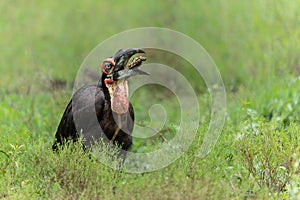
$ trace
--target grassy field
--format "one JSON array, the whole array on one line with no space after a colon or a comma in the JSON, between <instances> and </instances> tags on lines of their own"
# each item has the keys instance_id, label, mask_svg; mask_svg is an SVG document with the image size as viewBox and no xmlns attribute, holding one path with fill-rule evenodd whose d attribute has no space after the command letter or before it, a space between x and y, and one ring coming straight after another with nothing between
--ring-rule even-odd
<instances>
[{"instance_id":1,"label":"grassy field","mask_svg":"<svg viewBox=\"0 0 300 200\"><path fill-rule=\"evenodd\" d=\"M0 156L0 199L250 199L300 199L300 55L300 1L240 1L236 0L224 1L131 1L123 2L115 0L106 3L99 1L42 1L2 0L0 4ZM210 97L205 90L202 81L197 90L200 94L199 103L203 108L203 117L194 141L182 157L163 169L154 172L135 174L116 171L91 158L82 151L78 144L72 145L60 154L54 154L51 149L56 129L64 109L72 94L72 85L82 61L94 47L107 38L122 31L145 26L163 27L179 31L193 38L204 47L216 63L222 76L227 91L227 109L226 122L221 135L213 151L206 157L202 159L196 156L208 126ZM177 120L178 114L173 104L173 99L165 96L163 91L153 96L151 87L136 94L132 100L138 120L149 124L148 107L142 103L155 96L167 109L169 122ZM132 150L136 152L150 151L156 148L162 141L158 136L149 140L135 139ZM171 122L164 134L168 137L172 136L173 128ZM137 127L136 132L144 130Z\"/></svg>"}]
</instances>

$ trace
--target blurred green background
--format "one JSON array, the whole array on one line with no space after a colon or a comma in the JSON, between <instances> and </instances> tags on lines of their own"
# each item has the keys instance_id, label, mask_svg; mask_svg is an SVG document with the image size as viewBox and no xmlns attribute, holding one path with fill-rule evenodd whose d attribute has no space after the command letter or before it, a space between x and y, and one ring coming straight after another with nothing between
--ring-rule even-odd
<instances>
[{"instance_id":1,"label":"blurred green background","mask_svg":"<svg viewBox=\"0 0 300 200\"><path fill-rule=\"evenodd\" d=\"M1 88L12 88L31 84L32 80L38 81L33 84L42 84L43 77L57 78L69 81L73 80L84 57L98 44L112 35L129 29L149 26L170 28L188 35L201 44L213 58L220 70L226 85L232 89L242 84L251 87L256 84L272 82L278 77L291 73L299 73L299 9L297 1L287 3L283 1L255 1L251 2L237 1L165 1L160 3L155 0L125 2L119 1L102 2L88 1L74 1L70 3L66 1L2 1L0 5L1 13L0 25L1 47Z\"/></svg>"}]
</instances>

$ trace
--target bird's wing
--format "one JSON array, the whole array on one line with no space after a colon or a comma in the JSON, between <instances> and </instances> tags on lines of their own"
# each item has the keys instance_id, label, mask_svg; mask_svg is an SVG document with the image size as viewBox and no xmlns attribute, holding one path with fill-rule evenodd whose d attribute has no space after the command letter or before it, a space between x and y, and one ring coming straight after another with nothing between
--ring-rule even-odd
<instances>
[{"instance_id":1,"label":"bird's wing","mask_svg":"<svg viewBox=\"0 0 300 200\"><path fill-rule=\"evenodd\" d=\"M66 139L71 139L74 141L76 141L77 137L76 136L76 130L75 125L73 120L72 105L72 99L68 104L61 119L60 123L57 129L57 131L55 135L55 141L52 147L53 150L57 150L58 149L58 145L62 145Z\"/></svg>"},{"instance_id":2,"label":"bird's wing","mask_svg":"<svg viewBox=\"0 0 300 200\"><path fill-rule=\"evenodd\" d=\"M73 109L74 119L75 125L80 137L82 137L84 146L88 146L96 141L101 137L103 137L102 133L103 133L99 122L101 117L98 113L103 113L104 106L105 102L104 94L100 87L95 85L92 85L81 88L74 96L73 99Z\"/></svg>"},{"instance_id":3,"label":"bird's wing","mask_svg":"<svg viewBox=\"0 0 300 200\"><path fill-rule=\"evenodd\" d=\"M57 143L62 144L66 140L71 139L75 142L80 136L84 136L83 139L86 140L91 140L95 133L100 136L99 134L101 130L96 113L96 109L100 114L104 107L105 100L101 88L96 85L89 85L81 88L74 94L71 100L67 106L59 125L55 136L56 138L55 144L53 145L53 149L57 149Z\"/></svg>"}]
</instances>

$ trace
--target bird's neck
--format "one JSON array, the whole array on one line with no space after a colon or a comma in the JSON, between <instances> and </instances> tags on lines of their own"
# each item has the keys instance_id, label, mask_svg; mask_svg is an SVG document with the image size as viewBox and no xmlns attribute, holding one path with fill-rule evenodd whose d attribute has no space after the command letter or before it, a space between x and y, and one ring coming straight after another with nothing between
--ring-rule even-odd
<instances>
[{"instance_id":1,"label":"bird's neck","mask_svg":"<svg viewBox=\"0 0 300 200\"><path fill-rule=\"evenodd\" d=\"M106 79L102 76L101 80L99 80L98 85L98 86L102 87L102 88L104 95L105 99L110 103L111 99L108 88L107 89L106 85L104 81Z\"/></svg>"},{"instance_id":2,"label":"bird's neck","mask_svg":"<svg viewBox=\"0 0 300 200\"><path fill-rule=\"evenodd\" d=\"M105 98L110 104L112 111L113 111L118 114L123 114L127 112L129 107L128 92L128 82L126 79L118 80L120 81L115 81L112 83L106 83L104 78L104 80L102 80L102 84L103 90L105 97Z\"/></svg>"}]
</instances>

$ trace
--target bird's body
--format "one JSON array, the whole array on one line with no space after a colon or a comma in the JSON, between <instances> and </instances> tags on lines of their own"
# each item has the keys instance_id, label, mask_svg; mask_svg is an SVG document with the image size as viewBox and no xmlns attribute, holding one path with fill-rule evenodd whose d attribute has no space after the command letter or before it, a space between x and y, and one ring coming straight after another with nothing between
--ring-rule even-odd
<instances>
[{"instance_id":1,"label":"bird's body","mask_svg":"<svg viewBox=\"0 0 300 200\"><path fill-rule=\"evenodd\" d=\"M56 132L55 138L55 142L52 149L57 150L59 145L63 145L66 140L77 141L81 136L83 145L88 148L101 138L108 142L109 141L121 147L121 149L127 151L132 144L132 134L134 123L134 111L132 106L128 99L128 86L127 80L129 76L125 76L128 70L125 70L125 64L123 59L124 55L130 58L134 54L144 51L134 49L130 51L129 50L125 51L120 55L116 54L114 60L109 60L114 68L119 68L113 74L109 74L105 69L103 64L103 74L98 84L92 85L87 85L80 88L73 96L66 108ZM117 77L119 72L122 72L122 78ZM143 74L137 69L136 73ZM117 78L113 79L112 76L116 76ZM107 60L102 63L107 64Z\"/></svg>"},{"instance_id":2,"label":"bird's body","mask_svg":"<svg viewBox=\"0 0 300 200\"><path fill-rule=\"evenodd\" d=\"M88 142L92 144L94 143L93 138L96 142L100 137L108 141L112 140L116 131L119 127L113 118L122 118L121 123L127 123L121 125L128 129L127 133L120 129L113 141L120 145L124 150L128 150L132 143L132 138L131 134L133 129L134 112L131 103L129 105L129 111L131 119L127 119L127 114L120 115L112 113L110 102L110 100L104 98L103 88L99 85L88 85L79 89L73 96L66 108L56 133L56 141L52 148L57 150L57 144L63 144L65 139L70 139L74 142L77 141L81 133L84 137L83 142L85 146L89 146Z\"/></svg>"}]
</instances>

